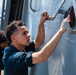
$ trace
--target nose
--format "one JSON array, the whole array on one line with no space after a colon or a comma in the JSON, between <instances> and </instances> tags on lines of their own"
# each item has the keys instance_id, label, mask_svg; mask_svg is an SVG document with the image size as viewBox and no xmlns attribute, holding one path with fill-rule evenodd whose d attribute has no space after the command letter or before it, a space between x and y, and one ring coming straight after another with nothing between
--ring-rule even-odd
<instances>
[{"instance_id":1,"label":"nose","mask_svg":"<svg viewBox=\"0 0 76 75\"><path fill-rule=\"evenodd\" d=\"M30 37L30 34L28 32L28 37Z\"/></svg>"}]
</instances>

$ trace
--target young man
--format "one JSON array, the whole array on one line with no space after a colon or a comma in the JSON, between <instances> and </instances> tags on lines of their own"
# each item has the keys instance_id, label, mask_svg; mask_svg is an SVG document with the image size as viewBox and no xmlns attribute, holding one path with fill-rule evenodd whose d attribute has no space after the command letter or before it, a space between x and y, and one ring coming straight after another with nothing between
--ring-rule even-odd
<instances>
[{"instance_id":1,"label":"young man","mask_svg":"<svg viewBox=\"0 0 76 75\"><path fill-rule=\"evenodd\" d=\"M6 36L4 32L5 31L0 30L0 75L1 75L1 70L4 70L4 65L3 67L2 59L4 48L8 46L8 44Z\"/></svg>"},{"instance_id":2,"label":"young man","mask_svg":"<svg viewBox=\"0 0 76 75\"><path fill-rule=\"evenodd\" d=\"M45 35L44 30L44 23L48 18L49 20L49 17L48 12L45 17L44 14L46 12L42 12L40 21L38 29L38 33L36 38L35 41L30 43L30 36L28 32L28 29L27 29L22 21L15 21L8 25L6 29L6 35L10 44L10 46L5 49L3 58L4 70L4 75L28 75L28 67L31 67L40 62L46 61L48 58L52 53L55 49L59 41L63 34L66 30L65 26L64 25L64 20L62 23L60 28L53 38L38 52L35 52L36 49L41 46L44 42ZM68 19L67 17L66 21Z\"/></svg>"}]
</instances>

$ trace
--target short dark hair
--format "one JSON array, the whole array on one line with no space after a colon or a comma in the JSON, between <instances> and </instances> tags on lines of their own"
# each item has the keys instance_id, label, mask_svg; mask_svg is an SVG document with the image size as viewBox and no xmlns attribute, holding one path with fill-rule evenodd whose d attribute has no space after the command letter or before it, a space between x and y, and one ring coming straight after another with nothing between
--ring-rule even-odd
<instances>
[{"instance_id":1,"label":"short dark hair","mask_svg":"<svg viewBox=\"0 0 76 75\"><path fill-rule=\"evenodd\" d=\"M0 30L0 44L5 43L7 40L5 33L3 30Z\"/></svg>"},{"instance_id":2,"label":"short dark hair","mask_svg":"<svg viewBox=\"0 0 76 75\"><path fill-rule=\"evenodd\" d=\"M11 39L11 35L15 32L16 32L18 27L20 26L24 26L24 21L23 23L20 19L19 21L14 21L12 22L8 25L7 26L5 30L6 36L8 40L8 41L10 44L12 40Z\"/></svg>"}]
</instances>

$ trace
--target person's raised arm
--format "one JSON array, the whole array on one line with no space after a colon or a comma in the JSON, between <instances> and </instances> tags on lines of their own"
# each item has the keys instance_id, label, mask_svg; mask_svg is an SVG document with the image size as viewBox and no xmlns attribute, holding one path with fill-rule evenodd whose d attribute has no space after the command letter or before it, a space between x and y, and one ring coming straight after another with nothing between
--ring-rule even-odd
<instances>
[{"instance_id":1,"label":"person's raised arm","mask_svg":"<svg viewBox=\"0 0 76 75\"><path fill-rule=\"evenodd\" d=\"M48 59L51 54L52 54L59 42L62 36L66 30L66 28L64 24L65 20L69 21L68 20L69 18L68 17L63 20L60 28L50 41L38 52L33 53L32 56L32 63L35 64L41 62L42 62Z\"/></svg>"},{"instance_id":2,"label":"person's raised arm","mask_svg":"<svg viewBox=\"0 0 76 75\"><path fill-rule=\"evenodd\" d=\"M38 31L37 36L34 42L35 42L35 48L37 48L41 46L44 42L45 36L44 23L46 20L49 20L49 16L47 12L45 11L44 10L41 14L41 17L40 22L38 27ZM47 13L46 14L46 15L43 14Z\"/></svg>"}]
</instances>

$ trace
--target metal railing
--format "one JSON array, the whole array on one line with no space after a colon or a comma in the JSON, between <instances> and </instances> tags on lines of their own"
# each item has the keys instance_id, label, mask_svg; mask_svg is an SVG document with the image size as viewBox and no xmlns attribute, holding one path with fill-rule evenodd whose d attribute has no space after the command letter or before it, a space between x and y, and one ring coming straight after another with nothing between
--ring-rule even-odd
<instances>
[{"instance_id":1,"label":"metal railing","mask_svg":"<svg viewBox=\"0 0 76 75\"><path fill-rule=\"evenodd\" d=\"M30 8L34 13L36 10L32 8L32 0L30 0Z\"/></svg>"},{"instance_id":2,"label":"metal railing","mask_svg":"<svg viewBox=\"0 0 76 75\"><path fill-rule=\"evenodd\" d=\"M5 1L7 0L3 0L2 9L2 13L0 19L1 17L1 29L3 29L3 25L4 15L5 9L4 11L5 5Z\"/></svg>"}]
</instances>

